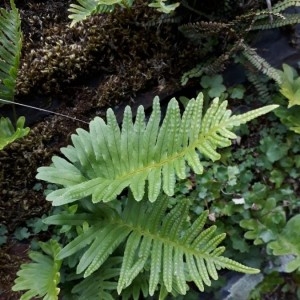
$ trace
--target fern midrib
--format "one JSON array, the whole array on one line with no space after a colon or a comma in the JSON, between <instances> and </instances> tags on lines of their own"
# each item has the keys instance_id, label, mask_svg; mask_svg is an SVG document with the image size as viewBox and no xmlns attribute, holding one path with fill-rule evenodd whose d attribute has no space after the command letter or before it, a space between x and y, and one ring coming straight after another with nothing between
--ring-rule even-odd
<instances>
[{"instance_id":1,"label":"fern midrib","mask_svg":"<svg viewBox=\"0 0 300 300\"><path fill-rule=\"evenodd\" d=\"M196 257L200 257L205 259L214 260L214 258L219 258L219 256L215 257L210 254L212 253L206 253L201 251L201 250L193 248L192 249L190 245L180 243L182 239L179 239L175 241L168 238L160 235L159 232L151 232L148 230L144 228L138 227L136 227L131 224L127 223L124 220L121 219L117 220L112 220L111 224L128 228L131 232L135 232L139 234L140 236L149 237L151 238L151 240L161 241L163 245L167 244L172 246L173 249L178 248L182 250L184 254L188 254L187 253Z\"/></svg>"},{"instance_id":2,"label":"fern midrib","mask_svg":"<svg viewBox=\"0 0 300 300\"><path fill-rule=\"evenodd\" d=\"M201 132L198 138L191 144L186 147L181 151L174 154L168 157L167 158L154 163L152 162L149 164L140 168L136 169L131 172L125 171L124 175L117 176L113 179L122 181L131 178L139 173L144 173L149 169L154 169L161 168L162 166L177 160L183 157L191 150L195 150L199 144L204 144L204 141L208 139L206 138L213 134L214 133L220 128L227 128L228 126L228 120L225 121L227 122L220 123L216 126L212 127L208 132L204 133Z\"/></svg>"}]
</instances>

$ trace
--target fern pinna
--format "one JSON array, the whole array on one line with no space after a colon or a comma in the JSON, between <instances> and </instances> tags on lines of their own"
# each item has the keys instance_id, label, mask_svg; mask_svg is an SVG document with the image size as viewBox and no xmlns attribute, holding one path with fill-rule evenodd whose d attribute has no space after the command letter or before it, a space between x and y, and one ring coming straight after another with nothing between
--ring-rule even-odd
<instances>
[{"instance_id":1,"label":"fern pinna","mask_svg":"<svg viewBox=\"0 0 300 300\"><path fill-rule=\"evenodd\" d=\"M231 115L231 111L227 109L227 100L220 103L218 98L214 99L211 106L203 116L202 110L203 106L203 96L201 92L196 99L190 100L181 118L178 102L173 98L168 105L167 112L161 126L161 111L158 97L154 98L152 115L146 124L144 109L140 106L133 124L130 106L126 108L121 130L112 109L107 110L107 123L97 116L90 124L90 133L82 129L77 129L77 134L72 135L73 146L60 149L68 160L56 156L52 158L53 166L39 168L37 178L64 186L46 196L55 206L73 202L91 195L94 203L101 201L107 202L113 200L128 186L131 190L135 199L139 201L143 198L145 191L145 184L147 179L148 199L153 203L157 198L161 189L169 196L173 196L176 176L181 179L186 178L186 165L188 164L195 173L202 174L203 168L200 159L199 153L214 161L221 157L216 151L217 148L227 147L236 136L231 129L272 110L278 106L271 105L248 112L241 115Z\"/></svg>"}]
</instances>

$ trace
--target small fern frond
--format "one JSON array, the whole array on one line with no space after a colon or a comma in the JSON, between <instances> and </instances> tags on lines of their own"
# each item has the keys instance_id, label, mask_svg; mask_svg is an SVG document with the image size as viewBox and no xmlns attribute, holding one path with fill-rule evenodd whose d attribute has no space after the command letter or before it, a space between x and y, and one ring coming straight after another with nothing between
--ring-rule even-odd
<instances>
[{"instance_id":1,"label":"small fern frond","mask_svg":"<svg viewBox=\"0 0 300 300\"><path fill-rule=\"evenodd\" d=\"M216 226L212 226L203 230L208 216L208 211L203 213L185 230L188 217L189 205L188 200L183 200L168 212L168 196L160 196L154 205L145 199L139 203L132 198L127 199L125 208L117 215L112 216L104 222L97 223L98 230L93 229L94 235L89 234L89 243L87 243L87 232L81 233L78 237L63 248L57 256L60 260L85 249L77 267L77 274L84 272L84 278L88 278L97 274L103 274L99 271L104 269L104 264L119 246L124 243L125 248L121 267L118 274L118 281L117 290L119 294L133 283L140 274L149 271L147 285L150 296L154 294L158 288L165 288L169 293L176 291L184 295L188 288L187 282L193 281L202 292L205 285L210 285L212 280L217 280L219 269L224 268L251 274L258 273L257 269L250 268L222 256L225 249L223 246L219 246L226 234L216 234Z\"/></svg>"},{"instance_id":2,"label":"small fern frond","mask_svg":"<svg viewBox=\"0 0 300 300\"><path fill-rule=\"evenodd\" d=\"M124 1L120 0L78 0L76 1L80 4L70 4L70 8L68 10L71 14L70 13L69 17L72 21L70 26L72 27L77 23L85 20L92 15L102 13L110 13L114 10L114 6ZM127 3L132 1L125 1Z\"/></svg>"},{"instance_id":3,"label":"small fern frond","mask_svg":"<svg viewBox=\"0 0 300 300\"><path fill-rule=\"evenodd\" d=\"M290 7L300 6L300 1L298 0L283 0L285 1L281 1L274 5L273 4L272 11L274 13L279 13Z\"/></svg>"},{"instance_id":4,"label":"small fern frond","mask_svg":"<svg viewBox=\"0 0 300 300\"><path fill-rule=\"evenodd\" d=\"M197 98L189 101L184 112L181 117L178 103L174 97L170 102L165 117L161 126L161 111L158 97L154 98L152 115L146 125L144 107L139 107L135 122L133 123L131 110L128 106L125 110L122 128L117 124L116 118L112 110L107 110L107 123L97 116L90 124L90 133L82 129L77 129L77 134L72 136L73 146L61 149L62 153L73 163L58 157L53 158L53 166L39 168L37 178L64 186L48 195L47 200L53 201L53 205L63 205L91 195L94 202L114 200L127 186L131 190L135 199L139 202L144 196L146 181L148 181L148 197L151 202L156 200L162 188L167 195L173 196L176 176L182 179L186 178L186 165L190 166L196 174L202 174L203 168L198 151L213 161L220 159L220 154L215 150L231 145L231 139L237 138L232 128L268 112L277 107L276 105L267 106L239 116L231 116L231 111L227 109L227 101L220 103L218 98L214 99L208 111L203 116L203 96L201 92Z\"/></svg>"},{"instance_id":5,"label":"small fern frond","mask_svg":"<svg viewBox=\"0 0 300 300\"><path fill-rule=\"evenodd\" d=\"M268 78L267 76L260 74L258 74L252 71L246 71L246 74L247 78L249 81L255 88L257 92L259 97L265 101L268 102L270 102L266 100L271 100L271 98L268 87L265 80L262 80L262 76L266 77L264 78Z\"/></svg>"},{"instance_id":6,"label":"small fern frond","mask_svg":"<svg viewBox=\"0 0 300 300\"><path fill-rule=\"evenodd\" d=\"M13 0L10 1L11 7L10 11L5 10L4 8L0 8L0 99L13 101L15 93L17 75L19 67L22 43L21 22L19 13L13 1Z\"/></svg>"},{"instance_id":7,"label":"small fern frond","mask_svg":"<svg viewBox=\"0 0 300 300\"><path fill-rule=\"evenodd\" d=\"M282 83L281 75L276 68L272 67L267 61L257 54L255 50L251 48L247 45L243 43L242 45L243 49L242 53L247 60L258 70L262 72L264 74L276 81L279 85Z\"/></svg>"},{"instance_id":8,"label":"small fern frond","mask_svg":"<svg viewBox=\"0 0 300 300\"><path fill-rule=\"evenodd\" d=\"M30 129L28 127L24 127L25 123L25 117L19 117L16 123L16 130L13 126L9 118L0 117L0 149L1 151L4 147L13 142L17 139L21 138L25 136L29 133Z\"/></svg>"},{"instance_id":9,"label":"small fern frond","mask_svg":"<svg viewBox=\"0 0 300 300\"><path fill-rule=\"evenodd\" d=\"M42 299L50 299L54 300L58 299L58 295L60 291L58 287L60 280L60 272L61 261L56 258L56 256L61 249L58 243L54 240L50 240L49 242L45 243L40 243L42 250L48 255L45 255L39 252L33 251L29 252L29 257L34 261L31 263L21 265L21 270L17 272L17 277L15 281L15 284L12 288L13 291L29 290L21 296L20 300L30 300L36 297L45 297Z\"/></svg>"},{"instance_id":10,"label":"small fern frond","mask_svg":"<svg viewBox=\"0 0 300 300\"><path fill-rule=\"evenodd\" d=\"M251 30L264 30L276 28L285 26L289 25L298 24L300 23L300 14L281 14L280 17L273 18L273 19L272 23L268 18L258 21L260 22L255 22L255 23L251 28Z\"/></svg>"},{"instance_id":11,"label":"small fern frond","mask_svg":"<svg viewBox=\"0 0 300 300\"><path fill-rule=\"evenodd\" d=\"M192 69L184 73L181 78L181 84L183 87L187 83L189 79L193 78L197 78L201 77L205 70L205 66L202 64L198 64Z\"/></svg>"}]
</instances>

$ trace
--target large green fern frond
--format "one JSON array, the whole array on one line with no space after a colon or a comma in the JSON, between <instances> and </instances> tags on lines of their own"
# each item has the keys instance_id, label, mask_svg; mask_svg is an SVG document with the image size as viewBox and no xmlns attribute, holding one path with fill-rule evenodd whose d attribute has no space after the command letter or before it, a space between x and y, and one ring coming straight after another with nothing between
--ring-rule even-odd
<instances>
[{"instance_id":1,"label":"large green fern frond","mask_svg":"<svg viewBox=\"0 0 300 300\"><path fill-rule=\"evenodd\" d=\"M152 115L146 124L144 109L140 105L134 123L132 116L132 111L128 106L125 110L122 128L118 125L115 115L110 108L107 112L107 123L97 116L90 124L90 133L82 129L77 129L77 134L72 135L73 146L60 149L68 160L53 156L53 166L39 168L37 178L56 184L63 185L63 187L49 194L46 199L53 201L53 205L62 205L92 195L93 202L105 201L111 201L127 187L131 189L135 199L139 201L144 197L146 179L148 183L148 197L151 202L155 201L162 188L167 195L173 196L176 176L182 179L186 178L186 165L190 166L196 174L200 174L204 171L201 163L199 153L214 161L220 159L220 154L215 150L231 145L231 139L235 139L236 135L232 132L232 128L253 119L274 109L277 105L271 105L237 116L231 115L231 111L227 109L227 101L220 103L218 98L214 99L209 109L203 115L203 96L200 92L197 98L189 101L182 116L181 115L178 103L174 97L170 102L165 117L161 126L161 111L158 97L154 98Z\"/></svg>"},{"instance_id":2,"label":"large green fern frond","mask_svg":"<svg viewBox=\"0 0 300 300\"><path fill-rule=\"evenodd\" d=\"M11 10L9 11L3 8L0 8L0 99L8 100L12 101L14 99L16 84L17 73L19 68L22 43L21 23L19 13L13 1L11 0Z\"/></svg>"},{"instance_id":3,"label":"large green fern frond","mask_svg":"<svg viewBox=\"0 0 300 300\"><path fill-rule=\"evenodd\" d=\"M117 214L113 214L104 222L92 225L89 230L81 234L62 249L56 258L64 259L83 249L86 249L77 266L77 274L83 273L86 279L99 269L120 244L125 243L125 247L118 282L117 290L119 294L134 281L138 275L146 270L149 270L149 294L153 295L156 290L162 287L171 293L176 288L180 294L185 294L188 288L187 283L194 282L200 290L204 291L204 285L210 285L212 280L218 279L218 271L222 268L253 274L259 270L247 267L223 256L225 248L218 245L225 239L225 234L216 234L216 225L203 230L209 212L202 213L187 229L189 206L188 200L183 200L168 212L168 196L161 196L155 203L151 203L145 199L139 203L132 198L128 198L124 210ZM67 225L71 223L62 216L56 218L55 224ZM47 225L53 223L53 218L46 220Z\"/></svg>"}]
</instances>

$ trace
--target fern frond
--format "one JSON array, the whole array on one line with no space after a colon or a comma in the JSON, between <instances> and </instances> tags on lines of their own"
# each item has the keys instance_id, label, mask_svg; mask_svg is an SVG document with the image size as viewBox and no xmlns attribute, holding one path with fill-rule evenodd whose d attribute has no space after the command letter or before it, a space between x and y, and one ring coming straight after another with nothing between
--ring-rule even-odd
<instances>
[{"instance_id":1,"label":"fern frond","mask_svg":"<svg viewBox=\"0 0 300 300\"><path fill-rule=\"evenodd\" d=\"M284 0L279 2L272 7L272 12L277 13L279 13L290 7L299 6L300 6L300 1L298 0Z\"/></svg>"},{"instance_id":2,"label":"fern frond","mask_svg":"<svg viewBox=\"0 0 300 300\"><path fill-rule=\"evenodd\" d=\"M270 100L271 98L268 87L265 81L263 79L262 81L262 76L266 77L267 78L265 75L254 73L256 72L250 71L246 71L246 74L247 78L249 81L255 88L260 98L267 102L270 102L266 100Z\"/></svg>"},{"instance_id":3,"label":"fern frond","mask_svg":"<svg viewBox=\"0 0 300 300\"><path fill-rule=\"evenodd\" d=\"M148 183L148 197L151 202L155 201L161 189L168 195L173 195L176 176L182 179L186 178L185 168L187 164L198 174L202 173L203 169L198 152L214 161L220 158L220 154L216 153L217 148L227 147L236 136L232 131L232 128L268 112L277 107L272 105L238 116L231 116L231 111L227 109L227 101L220 103L218 98L214 99L206 114L202 114L203 102L203 96L200 92L197 98L189 101L185 111L181 117L178 103L174 97L170 102L161 127L161 111L158 97L154 98L152 115L146 125L144 107L139 107L135 122L133 123L131 110L128 106L125 110L122 128L117 124L116 118L111 108L107 112L107 123L97 116L90 124L90 132L78 128L76 135L71 135L74 146L61 149L62 153L73 163L58 157L53 158L53 166L39 168L37 178L53 183L65 186L49 194L47 200L53 201L53 205L63 205L91 195L93 202L105 201L111 201L127 187L131 190L135 199L139 201L144 197L146 179Z\"/></svg>"},{"instance_id":4,"label":"fern frond","mask_svg":"<svg viewBox=\"0 0 300 300\"><path fill-rule=\"evenodd\" d=\"M276 68L272 67L267 61L257 54L255 50L251 48L247 45L243 43L242 45L243 49L243 54L246 59L255 67L264 74L276 81L279 85L282 83L281 75Z\"/></svg>"},{"instance_id":5,"label":"fern frond","mask_svg":"<svg viewBox=\"0 0 300 300\"><path fill-rule=\"evenodd\" d=\"M29 290L21 296L20 300L30 300L36 297L45 297L42 299L51 299L56 300L60 291L58 287L60 280L60 272L61 261L56 258L56 256L61 249L58 243L54 240L50 240L49 242L45 243L40 243L41 249L48 255L45 255L39 252L33 251L29 252L29 257L34 261L31 263L21 265L21 270L17 272L17 277L15 281L15 284L12 288L13 291Z\"/></svg>"},{"instance_id":6,"label":"fern frond","mask_svg":"<svg viewBox=\"0 0 300 300\"><path fill-rule=\"evenodd\" d=\"M78 0L76 1L80 4L70 4L70 8L68 10L71 14L68 16L72 21L70 26L72 27L77 23L85 20L92 15L96 14L97 13L109 13L113 11L114 7L114 5L121 2L123 0Z\"/></svg>"},{"instance_id":7,"label":"fern frond","mask_svg":"<svg viewBox=\"0 0 300 300\"><path fill-rule=\"evenodd\" d=\"M22 42L21 23L19 13L13 1L13 0L10 1L11 7L10 11L5 10L4 8L0 8L0 99L13 101L15 93L17 74L19 68Z\"/></svg>"},{"instance_id":8,"label":"fern frond","mask_svg":"<svg viewBox=\"0 0 300 300\"><path fill-rule=\"evenodd\" d=\"M86 233L82 233L60 251L57 257L63 259L85 248L84 254L81 258L77 267L77 274L84 272L83 277L88 278L103 269L104 263L120 244L126 244L119 275L117 290L119 294L130 285L142 273L149 270L148 283L148 290L150 295L154 294L158 287L164 288L169 292L177 291L184 295L188 288L187 282L193 281L202 292L204 288L204 284L209 285L218 278L218 273L221 268L228 268L240 272L252 274L257 273L257 269L250 268L222 256L225 248L218 245L225 239L225 234L216 234L216 225L203 230L208 216L207 210L195 220L188 229L185 229L189 210L189 204L187 200L183 200L168 212L168 196L160 196L154 205L145 199L139 203L132 198L127 199L126 207L117 215L112 216L98 226L97 234L93 236L92 240L86 249ZM78 245L74 252L74 244Z\"/></svg>"},{"instance_id":9,"label":"fern frond","mask_svg":"<svg viewBox=\"0 0 300 300\"><path fill-rule=\"evenodd\" d=\"M269 19L262 20L259 22L255 22L255 23L251 28L251 30L263 30L276 28L285 26L289 25L298 24L300 23L300 14L281 14L280 17L275 18L274 17L272 22L271 23Z\"/></svg>"},{"instance_id":10,"label":"fern frond","mask_svg":"<svg viewBox=\"0 0 300 300\"><path fill-rule=\"evenodd\" d=\"M220 33L230 29L230 24L219 22L211 22L213 21L208 22L204 21L199 21L201 22L190 23L184 24L180 26L179 25L179 30L187 37L192 40L196 40L199 36L199 33L202 37L203 33L216 35Z\"/></svg>"},{"instance_id":11,"label":"fern frond","mask_svg":"<svg viewBox=\"0 0 300 300\"><path fill-rule=\"evenodd\" d=\"M198 64L192 69L184 73L181 78L181 84L182 86L186 85L189 79L193 78L197 78L201 76L204 72L205 71L205 67L204 64Z\"/></svg>"}]
</instances>

